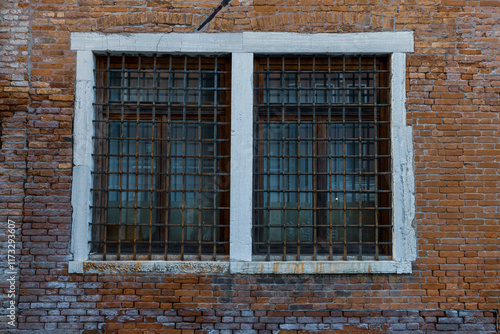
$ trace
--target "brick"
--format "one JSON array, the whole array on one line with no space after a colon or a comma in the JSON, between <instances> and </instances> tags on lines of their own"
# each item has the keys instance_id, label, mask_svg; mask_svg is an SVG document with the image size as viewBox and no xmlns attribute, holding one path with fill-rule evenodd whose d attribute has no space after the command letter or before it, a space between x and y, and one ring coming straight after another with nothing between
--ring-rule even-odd
<instances>
[{"instance_id":1,"label":"brick","mask_svg":"<svg viewBox=\"0 0 500 334\"><path fill-rule=\"evenodd\" d=\"M457 331L459 327L457 324L436 324L436 330L441 331Z\"/></svg>"}]
</instances>

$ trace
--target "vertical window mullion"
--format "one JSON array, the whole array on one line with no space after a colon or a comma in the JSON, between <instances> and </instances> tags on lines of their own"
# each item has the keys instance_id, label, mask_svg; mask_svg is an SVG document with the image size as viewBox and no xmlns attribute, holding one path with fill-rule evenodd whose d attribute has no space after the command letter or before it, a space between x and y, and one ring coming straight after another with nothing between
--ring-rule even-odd
<instances>
[{"instance_id":1,"label":"vertical window mullion","mask_svg":"<svg viewBox=\"0 0 500 334\"><path fill-rule=\"evenodd\" d=\"M253 150L254 139L253 132L253 120L254 116L253 99L253 87L254 61L252 53L233 53L231 59L231 129L230 154L231 158L230 169L230 202L232 207L230 211L230 261L243 261L247 262L252 260L252 232L256 232L252 228L252 194Z\"/></svg>"}]
</instances>

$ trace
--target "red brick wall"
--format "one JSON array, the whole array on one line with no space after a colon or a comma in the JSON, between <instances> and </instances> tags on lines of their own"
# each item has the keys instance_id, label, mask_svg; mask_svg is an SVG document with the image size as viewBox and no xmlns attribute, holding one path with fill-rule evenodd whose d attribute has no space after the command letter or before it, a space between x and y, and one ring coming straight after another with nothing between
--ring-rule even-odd
<instances>
[{"instance_id":1,"label":"red brick wall","mask_svg":"<svg viewBox=\"0 0 500 334\"><path fill-rule=\"evenodd\" d=\"M19 288L19 268L20 230L23 213L23 205L25 193L27 148L26 135L26 119L30 109L29 78L29 33L30 17L28 1L23 0L3 1L0 10L0 288L2 292L0 296L0 331L4 328L13 328L7 324L7 316L9 312L10 301L18 302L19 292L13 293L14 290ZM15 223L15 234L18 240L16 244L17 250L9 248L17 253L17 258L15 271L10 270L8 260L9 242L9 220ZM11 289L11 285L8 279L15 276L15 289Z\"/></svg>"},{"instance_id":2,"label":"red brick wall","mask_svg":"<svg viewBox=\"0 0 500 334\"><path fill-rule=\"evenodd\" d=\"M70 32L193 32L218 1L46 0L3 2L0 36L0 112L2 124L0 167L0 241L4 240L7 218L23 223L19 243L23 248L20 260L19 329L31 332L36 329L59 330L63 333L106 330L110 333L140 332L144 329L165 329L165 333L192 333L196 330L217 333L224 329L241 330L246 333L263 333L277 329L290 331L381 330L495 331L495 313L500 307L500 212L499 171L500 139L499 97L500 85L499 2L494 0L377 0L276 0L232 1L229 11L225 8L210 25L208 32L277 31L313 33L411 30L415 32L415 52L408 56L407 115L414 134L418 255L411 275L239 276L205 275L67 275L67 262L72 259L69 248L71 224L72 119L75 75L75 53L69 50ZM6 265L2 254L0 266ZM4 276L0 287L6 287ZM0 328L8 328L2 320Z\"/></svg>"}]
</instances>

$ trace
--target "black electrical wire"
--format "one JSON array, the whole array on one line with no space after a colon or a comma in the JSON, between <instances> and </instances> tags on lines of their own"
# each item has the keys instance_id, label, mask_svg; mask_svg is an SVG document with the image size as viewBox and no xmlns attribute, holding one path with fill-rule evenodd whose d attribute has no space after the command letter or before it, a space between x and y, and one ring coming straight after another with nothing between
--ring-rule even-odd
<instances>
[{"instance_id":1,"label":"black electrical wire","mask_svg":"<svg viewBox=\"0 0 500 334\"><path fill-rule=\"evenodd\" d=\"M221 9L229 4L231 0L222 0L220 3L214 10L210 15L211 16L207 17L197 29L197 31L201 31L218 13Z\"/></svg>"}]
</instances>

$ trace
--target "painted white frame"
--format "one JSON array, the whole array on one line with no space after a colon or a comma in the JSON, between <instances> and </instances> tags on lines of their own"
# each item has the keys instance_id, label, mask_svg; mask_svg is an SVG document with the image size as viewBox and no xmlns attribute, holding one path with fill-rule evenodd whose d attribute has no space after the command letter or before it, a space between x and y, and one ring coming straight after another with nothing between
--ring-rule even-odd
<instances>
[{"instance_id":1,"label":"painted white frame","mask_svg":"<svg viewBox=\"0 0 500 334\"><path fill-rule=\"evenodd\" d=\"M396 32L351 33L343 34L311 34L262 32L220 33L122 34L71 33L71 49L77 53L76 90L74 117L74 160L72 194L73 217L71 250L75 259L69 262L69 271L77 273L134 272L224 272L247 274L271 273L284 274L317 273L332 274L357 273L412 273L411 263L416 257L416 236L413 224L415 213L414 184L413 143L411 126L406 125L406 53L414 51L413 31ZM231 116L230 255L230 262L112 261L89 261L90 220L92 153L94 85L95 54L104 52L192 54L213 54L230 53L232 57ZM254 54L391 54L391 128L393 230L393 261L276 261L262 262L252 261L252 191L253 137L253 88Z\"/></svg>"}]
</instances>

